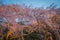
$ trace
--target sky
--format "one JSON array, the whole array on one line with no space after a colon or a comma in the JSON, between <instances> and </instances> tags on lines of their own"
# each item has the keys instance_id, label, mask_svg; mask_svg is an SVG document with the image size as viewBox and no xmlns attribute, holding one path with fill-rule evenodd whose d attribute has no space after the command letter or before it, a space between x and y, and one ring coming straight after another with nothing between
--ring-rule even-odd
<instances>
[{"instance_id":1,"label":"sky","mask_svg":"<svg viewBox=\"0 0 60 40\"><path fill-rule=\"evenodd\" d=\"M44 7L45 8L49 6L50 4L55 3L56 6L57 4L57 7L60 7L60 0L2 0L4 4L8 5L11 4L16 4L23 5L30 6L34 8Z\"/></svg>"}]
</instances>

